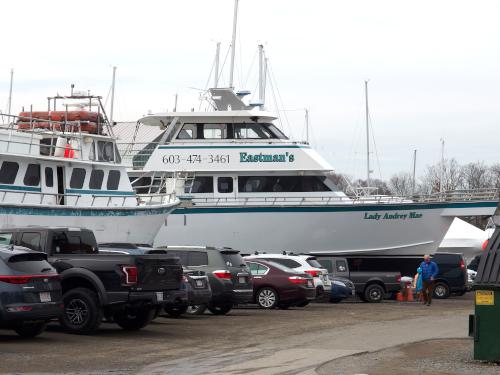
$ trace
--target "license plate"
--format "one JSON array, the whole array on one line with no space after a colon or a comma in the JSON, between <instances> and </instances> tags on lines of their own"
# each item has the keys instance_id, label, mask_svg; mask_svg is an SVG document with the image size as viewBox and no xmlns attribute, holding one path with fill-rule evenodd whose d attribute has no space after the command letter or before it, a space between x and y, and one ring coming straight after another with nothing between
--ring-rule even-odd
<instances>
[{"instance_id":1,"label":"license plate","mask_svg":"<svg viewBox=\"0 0 500 375\"><path fill-rule=\"evenodd\" d=\"M41 292L40 295L40 300L42 303L45 302L51 302L51 297L50 292Z\"/></svg>"},{"instance_id":2,"label":"license plate","mask_svg":"<svg viewBox=\"0 0 500 375\"><path fill-rule=\"evenodd\" d=\"M246 279L247 281L246 277L239 277L239 283L241 284L245 284L247 283Z\"/></svg>"},{"instance_id":3,"label":"license plate","mask_svg":"<svg viewBox=\"0 0 500 375\"><path fill-rule=\"evenodd\" d=\"M158 302L160 302L164 300L164 296L163 292L156 292L156 297Z\"/></svg>"},{"instance_id":4,"label":"license plate","mask_svg":"<svg viewBox=\"0 0 500 375\"><path fill-rule=\"evenodd\" d=\"M196 287L200 287L198 288L204 287L204 283L203 280L196 280L195 283Z\"/></svg>"}]
</instances>

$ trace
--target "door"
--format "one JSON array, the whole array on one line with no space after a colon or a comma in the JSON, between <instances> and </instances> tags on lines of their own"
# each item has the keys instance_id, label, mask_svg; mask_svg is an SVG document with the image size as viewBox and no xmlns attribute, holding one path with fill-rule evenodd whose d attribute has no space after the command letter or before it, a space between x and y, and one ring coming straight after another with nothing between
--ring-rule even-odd
<instances>
[{"instance_id":1,"label":"door","mask_svg":"<svg viewBox=\"0 0 500 375\"><path fill-rule=\"evenodd\" d=\"M65 191L65 182L64 171L64 167L58 165L57 170L57 204L61 205L65 205L65 195L64 197Z\"/></svg>"},{"instance_id":2,"label":"door","mask_svg":"<svg viewBox=\"0 0 500 375\"><path fill-rule=\"evenodd\" d=\"M58 198L58 189L57 178L54 166L51 166L42 164L41 167L42 168L41 173L41 187L43 195L43 204L53 205L57 204Z\"/></svg>"},{"instance_id":3,"label":"door","mask_svg":"<svg viewBox=\"0 0 500 375\"><path fill-rule=\"evenodd\" d=\"M334 274L337 276L342 277L349 278L349 271L348 267L347 260L343 259L336 259L335 262L335 267Z\"/></svg>"}]
</instances>

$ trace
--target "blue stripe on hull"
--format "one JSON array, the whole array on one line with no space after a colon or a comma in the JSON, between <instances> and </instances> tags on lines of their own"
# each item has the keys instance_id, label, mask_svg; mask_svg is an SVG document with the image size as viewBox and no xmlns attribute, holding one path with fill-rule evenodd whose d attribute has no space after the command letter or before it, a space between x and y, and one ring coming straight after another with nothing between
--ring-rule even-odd
<instances>
[{"instance_id":1,"label":"blue stripe on hull","mask_svg":"<svg viewBox=\"0 0 500 375\"><path fill-rule=\"evenodd\" d=\"M499 201L489 201L485 202L466 202L444 203L428 203L424 204L418 203L396 204L381 204L377 205L373 204L364 205L360 204L328 206L265 206L225 207L209 207L179 208L173 211L172 214L201 214L224 213L259 213L280 212L289 213L312 212L345 212L376 211L396 211L419 210L435 209L454 208L492 208L497 207Z\"/></svg>"}]
</instances>

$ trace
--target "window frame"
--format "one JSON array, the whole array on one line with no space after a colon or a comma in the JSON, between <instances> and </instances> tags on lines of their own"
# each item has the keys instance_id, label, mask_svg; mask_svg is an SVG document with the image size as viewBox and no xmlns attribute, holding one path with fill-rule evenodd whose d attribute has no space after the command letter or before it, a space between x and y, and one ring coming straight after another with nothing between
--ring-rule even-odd
<instances>
[{"instance_id":1,"label":"window frame","mask_svg":"<svg viewBox=\"0 0 500 375\"><path fill-rule=\"evenodd\" d=\"M3 161L0 167L0 184L8 184L10 185L15 184L17 176L19 172L19 163L6 160L4 161ZM6 176L2 176L6 173L3 170L5 165L10 166L15 166L15 172L12 177L12 171L9 171L8 179L2 179Z\"/></svg>"},{"instance_id":2,"label":"window frame","mask_svg":"<svg viewBox=\"0 0 500 375\"><path fill-rule=\"evenodd\" d=\"M110 190L114 191L119 190L121 178L121 174L122 174L120 170L118 170L112 169L108 171L108 175L106 183L106 190ZM116 174L118 174L118 179L116 183L116 188L114 183L110 187L110 183L113 182L110 177Z\"/></svg>"},{"instance_id":3,"label":"window frame","mask_svg":"<svg viewBox=\"0 0 500 375\"><path fill-rule=\"evenodd\" d=\"M104 180L104 170L100 169L92 169L91 172L89 180L89 189L97 190L101 190ZM98 186L93 184L94 173L95 175L96 173L100 173L101 174L100 179L100 183Z\"/></svg>"},{"instance_id":4,"label":"window frame","mask_svg":"<svg viewBox=\"0 0 500 375\"><path fill-rule=\"evenodd\" d=\"M72 174L71 172L69 187L72 189L83 189L84 185L85 185L86 173L87 172L85 168L82 168L76 167L72 169ZM76 171L83 171L83 177L81 180L81 185L80 183L76 185L73 183L77 181L72 180L79 177L74 175ZM76 172L79 173L81 172Z\"/></svg>"},{"instance_id":5,"label":"window frame","mask_svg":"<svg viewBox=\"0 0 500 375\"><path fill-rule=\"evenodd\" d=\"M26 168L23 180L23 184L26 186L35 187L39 187L41 182L41 168L40 164L34 163L29 163ZM30 177L29 174L33 174ZM35 171L34 175L33 171ZM29 180L33 179L33 181Z\"/></svg>"}]
</instances>

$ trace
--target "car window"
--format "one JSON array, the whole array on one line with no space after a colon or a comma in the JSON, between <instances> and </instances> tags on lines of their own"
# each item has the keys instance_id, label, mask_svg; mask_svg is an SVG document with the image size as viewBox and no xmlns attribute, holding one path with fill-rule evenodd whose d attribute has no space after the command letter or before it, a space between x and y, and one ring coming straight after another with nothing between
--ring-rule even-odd
<instances>
[{"instance_id":1,"label":"car window","mask_svg":"<svg viewBox=\"0 0 500 375\"><path fill-rule=\"evenodd\" d=\"M221 252L221 254L223 258L226 265L230 267L238 267L245 266L245 262L241 255L239 253L229 252Z\"/></svg>"},{"instance_id":2,"label":"car window","mask_svg":"<svg viewBox=\"0 0 500 375\"><path fill-rule=\"evenodd\" d=\"M81 232L62 232L54 233L53 240L53 248L55 253L60 254L80 254L84 253L89 254L98 254L98 249L92 234L83 231Z\"/></svg>"},{"instance_id":3,"label":"car window","mask_svg":"<svg viewBox=\"0 0 500 375\"><path fill-rule=\"evenodd\" d=\"M253 275L257 274L259 266L257 263L249 262L247 262L247 264L250 270L250 273Z\"/></svg>"},{"instance_id":4,"label":"car window","mask_svg":"<svg viewBox=\"0 0 500 375\"><path fill-rule=\"evenodd\" d=\"M185 251L167 250L167 254L173 256L173 257L177 257L179 258L182 265L189 266L187 254L187 252Z\"/></svg>"},{"instance_id":5,"label":"car window","mask_svg":"<svg viewBox=\"0 0 500 375\"><path fill-rule=\"evenodd\" d=\"M312 258L311 258L306 260L309 265L316 268L323 268L319 262L316 259Z\"/></svg>"},{"instance_id":6,"label":"car window","mask_svg":"<svg viewBox=\"0 0 500 375\"><path fill-rule=\"evenodd\" d=\"M38 232L24 232L26 233L22 233L21 239L19 245L23 246L36 251L40 251L41 249L41 234Z\"/></svg>"},{"instance_id":7,"label":"car window","mask_svg":"<svg viewBox=\"0 0 500 375\"><path fill-rule=\"evenodd\" d=\"M268 272L269 268L261 264L260 263L256 274L259 275L264 275Z\"/></svg>"},{"instance_id":8,"label":"car window","mask_svg":"<svg viewBox=\"0 0 500 375\"><path fill-rule=\"evenodd\" d=\"M4 233L0 233L0 245L9 245L12 243L12 239L13 233L11 232L2 232Z\"/></svg>"},{"instance_id":9,"label":"car window","mask_svg":"<svg viewBox=\"0 0 500 375\"><path fill-rule=\"evenodd\" d=\"M9 267L17 271L29 274L45 274L49 275L56 272L49 263L45 260L45 255L37 253L27 253L13 256L9 260Z\"/></svg>"},{"instance_id":10,"label":"car window","mask_svg":"<svg viewBox=\"0 0 500 375\"><path fill-rule=\"evenodd\" d=\"M342 260L338 260L337 262L336 260L336 271L339 272L346 272L347 270L347 265L346 261Z\"/></svg>"},{"instance_id":11,"label":"car window","mask_svg":"<svg viewBox=\"0 0 500 375\"><path fill-rule=\"evenodd\" d=\"M190 251L186 253L188 253L187 260L187 265L190 266L199 266L208 265L208 256L206 252L198 251Z\"/></svg>"},{"instance_id":12,"label":"car window","mask_svg":"<svg viewBox=\"0 0 500 375\"><path fill-rule=\"evenodd\" d=\"M319 259L318 261L322 267L327 269L329 273L332 273L333 271L332 261L330 260L323 259Z\"/></svg>"},{"instance_id":13,"label":"car window","mask_svg":"<svg viewBox=\"0 0 500 375\"><path fill-rule=\"evenodd\" d=\"M301 267L301 264L298 262L294 260L285 258L266 258L267 260L275 262L279 264L281 264L289 268L296 268Z\"/></svg>"}]
</instances>

